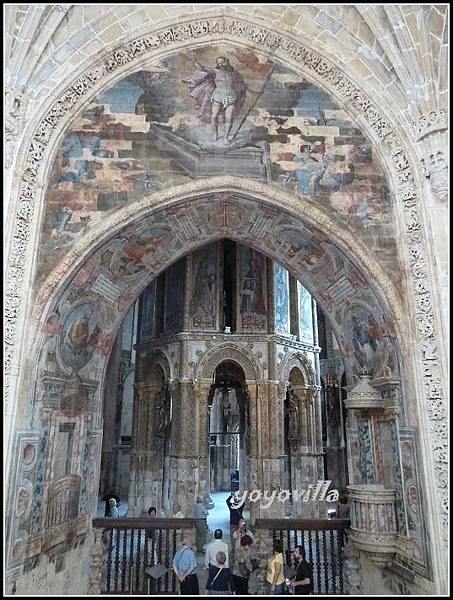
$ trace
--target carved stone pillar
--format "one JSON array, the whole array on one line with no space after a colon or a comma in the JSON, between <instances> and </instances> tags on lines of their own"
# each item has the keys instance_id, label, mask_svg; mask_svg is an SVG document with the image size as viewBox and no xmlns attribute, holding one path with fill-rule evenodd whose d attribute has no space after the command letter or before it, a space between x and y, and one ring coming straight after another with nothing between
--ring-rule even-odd
<instances>
[{"instance_id":1,"label":"carved stone pillar","mask_svg":"<svg viewBox=\"0 0 453 600\"><path fill-rule=\"evenodd\" d=\"M102 562L104 549L103 540L103 529L94 529L94 541L90 553L91 558L89 582L88 587L88 595L100 595L101 593Z\"/></svg>"},{"instance_id":2,"label":"carved stone pillar","mask_svg":"<svg viewBox=\"0 0 453 600\"><path fill-rule=\"evenodd\" d=\"M257 595L266 595L268 592L268 587L266 582L267 562L272 552L272 539L269 530L265 529L258 529L256 533L257 542L258 571L256 576L258 581Z\"/></svg>"},{"instance_id":3,"label":"carved stone pillar","mask_svg":"<svg viewBox=\"0 0 453 600\"><path fill-rule=\"evenodd\" d=\"M344 575L344 590L346 595L360 595L362 587L362 578L360 560L360 554L356 547L352 543L348 543L343 549L344 563L343 571Z\"/></svg>"},{"instance_id":4,"label":"carved stone pillar","mask_svg":"<svg viewBox=\"0 0 453 600\"><path fill-rule=\"evenodd\" d=\"M172 422L172 437L170 467L170 485L171 495L174 500L174 505L178 505L181 511L185 517L191 518L193 514L193 508L198 490L199 470L198 450L199 446L198 442L199 437L198 414L194 381L189 375L189 362L188 358L189 350L188 341L182 338L180 349L180 378L174 381L173 413Z\"/></svg>"},{"instance_id":5,"label":"carved stone pillar","mask_svg":"<svg viewBox=\"0 0 453 600\"><path fill-rule=\"evenodd\" d=\"M158 457L159 449L159 441L156 437L154 428L156 396L161 392L161 386L147 385L143 382L137 382L135 385L131 448L131 482L129 494L129 515L138 516L152 505L161 506L161 488L160 484L162 476L162 457Z\"/></svg>"},{"instance_id":6,"label":"carved stone pillar","mask_svg":"<svg viewBox=\"0 0 453 600\"><path fill-rule=\"evenodd\" d=\"M195 398L198 411L198 424L199 430L198 432L199 466L198 496L200 494L207 503L210 492L210 476L209 459L210 445L209 426L208 399L211 388L211 381L206 382L198 382L195 388Z\"/></svg>"}]
</instances>

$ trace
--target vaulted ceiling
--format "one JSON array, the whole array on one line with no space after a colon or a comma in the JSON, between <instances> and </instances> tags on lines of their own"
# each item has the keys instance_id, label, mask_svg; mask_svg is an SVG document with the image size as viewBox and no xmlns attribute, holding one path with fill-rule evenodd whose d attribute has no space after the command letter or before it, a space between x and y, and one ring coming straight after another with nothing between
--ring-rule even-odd
<instances>
[{"instance_id":1,"label":"vaulted ceiling","mask_svg":"<svg viewBox=\"0 0 453 600\"><path fill-rule=\"evenodd\" d=\"M105 5L37 4L33 5L8 5L5 9L5 57L7 68L7 86L16 93L32 97L31 103L42 100L87 62L100 53L121 45L122 40L130 39L153 26L169 25L177 19L194 17L201 18L216 13L231 16L244 16L268 27L273 25L296 35L357 80L364 81L370 92L378 93L382 103L396 104L409 123L423 113L448 107L447 91L448 81L448 5L387 5L375 4L341 5L311 4L239 5L185 4Z\"/></svg>"}]
</instances>

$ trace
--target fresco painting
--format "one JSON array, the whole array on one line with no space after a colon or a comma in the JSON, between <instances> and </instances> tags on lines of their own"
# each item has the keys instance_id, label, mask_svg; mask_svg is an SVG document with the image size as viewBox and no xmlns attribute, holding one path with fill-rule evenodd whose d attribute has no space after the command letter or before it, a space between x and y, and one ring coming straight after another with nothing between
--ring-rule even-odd
<instances>
[{"instance_id":1,"label":"fresco painting","mask_svg":"<svg viewBox=\"0 0 453 600\"><path fill-rule=\"evenodd\" d=\"M192 259L192 293L189 308L189 312L192 322L193 328L208 329L216 330L217 310L217 294L218 290L217 275L218 249L217 242L204 247L194 253Z\"/></svg>"},{"instance_id":2,"label":"fresco painting","mask_svg":"<svg viewBox=\"0 0 453 600\"><path fill-rule=\"evenodd\" d=\"M154 333L154 322L156 294L156 280L154 279L146 288L141 299L140 310L139 333L141 339L145 338L152 337Z\"/></svg>"},{"instance_id":3,"label":"fresco painting","mask_svg":"<svg viewBox=\"0 0 453 600\"><path fill-rule=\"evenodd\" d=\"M65 364L70 367L75 371L80 369L86 365L93 354L94 350L98 347L102 333L102 322L100 313L97 307L92 303L86 303L79 306L70 313L64 324L60 349L60 355Z\"/></svg>"},{"instance_id":4,"label":"fresco painting","mask_svg":"<svg viewBox=\"0 0 453 600\"><path fill-rule=\"evenodd\" d=\"M352 226L379 257L391 276L398 280L397 258L391 221L390 201L383 173L375 162L370 144L350 118L324 92L283 66L251 51L219 44L202 47L155 62L128 76L100 94L72 124L59 147L47 191L43 232L40 246L38 276L39 282L86 230L117 210L154 192L202 177L230 175L280 184L285 190L308 197ZM132 254L121 267L128 275L141 259L140 250L131 248ZM316 260L309 243L305 250L307 260Z\"/></svg>"},{"instance_id":5,"label":"fresco painting","mask_svg":"<svg viewBox=\"0 0 453 600\"><path fill-rule=\"evenodd\" d=\"M275 308L275 327L276 331L285 334L289 333L289 275L286 269L277 263L274 263L274 286Z\"/></svg>"},{"instance_id":6,"label":"fresco painting","mask_svg":"<svg viewBox=\"0 0 453 600\"><path fill-rule=\"evenodd\" d=\"M319 230L304 224L283 211L276 214L265 205L242 195L211 194L157 212L125 228L90 256L41 327L49 336L46 343L48 368L56 369L56 353L63 353L62 360L65 367L86 368L95 375L96 361L89 361L91 355L108 355L122 311L127 310L150 282L175 258L194 251L199 252L192 268L193 280L205 280L205 266L199 263L203 254L207 260L206 287L196 285L190 316L192 323L196 316L204 316L195 309L201 306L206 314L210 313L215 269L213 243L208 244L209 251L202 246L218 234L218 227L227 212L229 221L234 223L237 238L240 242L237 258L237 326L243 331L265 331L267 327L265 309L266 257L249 246L258 242L275 261L285 265L296 279L305 282L334 326L351 371L359 374L364 360L370 357L375 368L384 373L397 372L397 365L393 348L394 328L367 282L342 251ZM83 307L102 310L103 321L96 310L88 318L88 333L78 337L71 334L76 344L66 341L71 324L84 316ZM255 226L257 221L263 224L257 240ZM371 341L366 345L364 338L366 329ZM195 236L188 238L187 231L197 231ZM206 291L203 302L196 296Z\"/></svg>"},{"instance_id":7,"label":"fresco painting","mask_svg":"<svg viewBox=\"0 0 453 600\"><path fill-rule=\"evenodd\" d=\"M184 265L184 259L170 266L166 272L165 293L165 311L164 330L166 334L176 332L182 328L182 309L183 287Z\"/></svg>"},{"instance_id":8,"label":"fresco painting","mask_svg":"<svg viewBox=\"0 0 453 600\"><path fill-rule=\"evenodd\" d=\"M297 282L299 305L299 322L300 340L312 344L314 339L313 334L313 320L312 299L311 295L300 282Z\"/></svg>"},{"instance_id":9,"label":"fresco painting","mask_svg":"<svg viewBox=\"0 0 453 600\"><path fill-rule=\"evenodd\" d=\"M351 342L343 338L348 350L348 357L355 365L355 371L359 371L361 367L366 367L371 370L373 375L388 375L396 369L396 359L393 341L396 335L392 322L385 318L385 316L374 313L360 306L355 306L347 310L345 317L345 330Z\"/></svg>"},{"instance_id":10,"label":"fresco painting","mask_svg":"<svg viewBox=\"0 0 453 600\"><path fill-rule=\"evenodd\" d=\"M241 327L243 331L248 331L265 330L267 325L266 306L266 260L264 255L248 247L243 246L239 246L239 284L238 288L239 298L239 311L241 319Z\"/></svg>"}]
</instances>

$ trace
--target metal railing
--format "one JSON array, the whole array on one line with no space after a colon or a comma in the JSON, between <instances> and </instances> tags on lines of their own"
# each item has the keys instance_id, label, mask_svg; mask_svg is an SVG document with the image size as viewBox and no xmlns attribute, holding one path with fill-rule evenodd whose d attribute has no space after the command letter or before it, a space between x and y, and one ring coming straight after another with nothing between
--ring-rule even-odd
<instances>
[{"instance_id":1,"label":"metal railing","mask_svg":"<svg viewBox=\"0 0 453 600\"><path fill-rule=\"evenodd\" d=\"M313 580L313 594L344 594L343 561L343 548L346 542L346 530L350 529L350 519L306 519L298 520L282 519L258 520L254 524L257 529L267 530L270 538L282 540L284 554L287 566L293 566L291 552L297 544L303 546L306 560L312 566Z\"/></svg>"},{"instance_id":2,"label":"metal railing","mask_svg":"<svg viewBox=\"0 0 453 600\"><path fill-rule=\"evenodd\" d=\"M103 542L104 548L101 571L101 594L126 594L172 593L177 591L176 576L171 567L174 555L182 543L182 536L184 532L194 529L195 523L194 519L106 518L95 518L93 522L93 528L103 529ZM164 567L166 571L156 579L147 575L147 570L156 565Z\"/></svg>"}]
</instances>

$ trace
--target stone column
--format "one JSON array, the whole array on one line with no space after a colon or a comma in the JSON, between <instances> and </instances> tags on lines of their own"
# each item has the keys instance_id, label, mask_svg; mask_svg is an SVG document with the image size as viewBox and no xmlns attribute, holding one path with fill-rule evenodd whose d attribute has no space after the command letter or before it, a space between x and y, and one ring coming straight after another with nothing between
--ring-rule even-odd
<instances>
[{"instance_id":1,"label":"stone column","mask_svg":"<svg viewBox=\"0 0 453 600\"><path fill-rule=\"evenodd\" d=\"M264 468L262 490L272 494L274 490L278 493L285 488L284 425L284 406L286 389L279 385L277 361L276 343L270 339L268 343L268 381L264 384L267 388L267 410L262 410L261 431L266 433L266 438L261 449ZM261 510L261 518L279 518L285 516L285 503L275 502L267 509Z\"/></svg>"},{"instance_id":2,"label":"stone column","mask_svg":"<svg viewBox=\"0 0 453 600\"><path fill-rule=\"evenodd\" d=\"M198 449L199 471L198 492L207 502L210 494L210 470L209 459L210 445L209 426L208 403L208 399L212 383L208 381L197 382L195 389L195 396L198 413L198 425L199 429L198 436Z\"/></svg>"},{"instance_id":3,"label":"stone column","mask_svg":"<svg viewBox=\"0 0 453 600\"><path fill-rule=\"evenodd\" d=\"M128 515L133 516L138 516L152 505L161 506L161 487L154 482L161 482L162 472L162 462L158 456L157 440L154 434L154 424L155 418L154 411L156 395L162 390L160 385L147 385L142 381L135 383L131 448L131 470L130 474L131 480L129 495L129 506Z\"/></svg>"},{"instance_id":4,"label":"stone column","mask_svg":"<svg viewBox=\"0 0 453 600\"><path fill-rule=\"evenodd\" d=\"M104 551L103 536L104 529L98 528L94 530L94 541L90 553L91 560L88 590L89 595L101 595L102 560Z\"/></svg>"},{"instance_id":5,"label":"stone column","mask_svg":"<svg viewBox=\"0 0 453 600\"><path fill-rule=\"evenodd\" d=\"M188 344L187 340L182 339L180 357L180 377L174 383L174 394L172 428L172 437L170 467L171 472L170 477L171 494L175 502L179 505L184 516L191 518L193 508L198 490L199 471L198 458L198 445L199 429L197 421L196 398L194 381L188 374Z\"/></svg>"},{"instance_id":6,"label":"stone column","mask_svg":"<svg viewBox=\"0 0 453 600\"><path fill-rule=\"evenodd\" d=\"M271 556L272 550L272 541L270 533L268 529L261 528L256 531L257 545L258 569L257 575L256 575L258 582L257 595L266 595L268 592L268 587L266 582L267 562L268 558Z\"/></svg>"}]
</instances>

